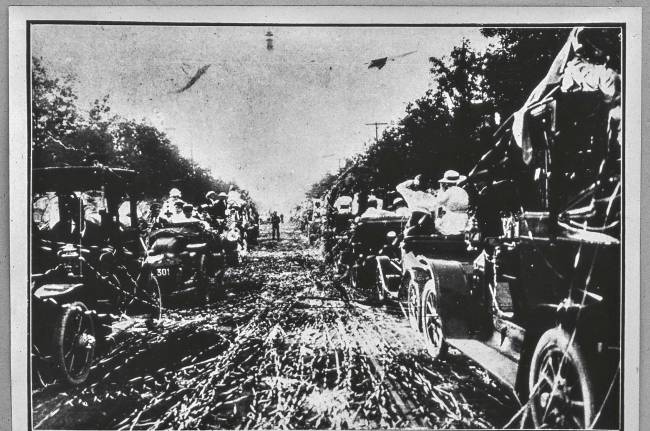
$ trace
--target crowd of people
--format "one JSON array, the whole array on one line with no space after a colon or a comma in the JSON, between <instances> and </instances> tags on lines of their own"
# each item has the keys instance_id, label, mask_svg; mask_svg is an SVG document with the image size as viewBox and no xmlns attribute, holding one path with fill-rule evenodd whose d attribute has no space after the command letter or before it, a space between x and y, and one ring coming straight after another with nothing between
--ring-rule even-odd
<instances>
[{"instance_id":1,"label":"crowd of people","mask_svg":"<svg viewBox=\"0 0 650 431\"><path fill-rule=\"evenodd\" d=\"M311 204L303 207L300 217L301 225L307 224L326 219L328 226L336 228L337 219L370 218L397 216L408 218L414 213L429 213L435 217L436 228L441 234L450 235L462 233L465 229L468 219L469 198L466 191L460 186L467 178L454 170L448 170L437 182L439 187L435 187L436 180L427 175L421 174L412 179L405 180L390 191L380 190L360 190L352 196L338 195L337 189L333 188L324 198L324 205L318 200L313 200Z\"/></svg>"},{"instance_id":2,"label":"crowd of people","mask_svg":"<svg viewBox=\"0 0 650 431\"><path fill-rule=\"evenodd\" d=\"M207 227L215 225L228 219L245 224L256 223L258 216L254 207L243 200L235 190L231 190L230 193L210 191L206 193L204 202L196 206L183 200L181 191L176 188L171 188L168 197L163 203L153 202L150 207L150 211L146 221L150 228L154 229L172 225L200 222Z\"/></svg>"}]
</instances>

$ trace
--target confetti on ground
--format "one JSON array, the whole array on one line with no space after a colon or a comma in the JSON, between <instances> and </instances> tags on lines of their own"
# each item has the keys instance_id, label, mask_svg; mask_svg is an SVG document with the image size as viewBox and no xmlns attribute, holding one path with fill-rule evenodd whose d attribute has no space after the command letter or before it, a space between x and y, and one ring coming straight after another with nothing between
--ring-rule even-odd
<instances>
[{"instance_id":1,"label":"confetti on ground","mask_svg":"<svg viewBox=\"0 0 650 431\"><path fill-rule=\"evenodd\" d=\"M88 381L80 388L65 387L57 383L33 389L33 422L36 428L169 429L299 428L487 428L503 426L517 409L515 401L481 369L453 351L443 360L433 362L423 349L419 335L410 329L398 304L375 307L362 292L349 292L344 298L317 250L295 231L288 230L280 243L262 239L240 267L230 269L225 280L229 294L207 307L171 307L154 327L147 328L143 322L131 322L106 345L101 347Z\"/></svg>"}]
</instances>

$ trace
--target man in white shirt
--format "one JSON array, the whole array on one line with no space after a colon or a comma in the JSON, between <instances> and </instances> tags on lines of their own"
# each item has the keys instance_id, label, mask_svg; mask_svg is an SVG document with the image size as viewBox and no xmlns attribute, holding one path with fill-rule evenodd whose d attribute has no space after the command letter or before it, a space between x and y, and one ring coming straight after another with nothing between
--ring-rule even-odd
<instances>
[{"instance_id":1,"label":"man in white shirt","mask_svg":"<svg viewBox=\"0 0 650 431\"><path fill-rule=\"evenodd\" d=\"M436 198L438 205L435 224L437 230L444 235L457 235L462 233L467 229L468 218L469 196L465 190L457 185L466 179L466 177L453 170L448 170L439 182L440 188Z\"/></svg>"}]
</instances>

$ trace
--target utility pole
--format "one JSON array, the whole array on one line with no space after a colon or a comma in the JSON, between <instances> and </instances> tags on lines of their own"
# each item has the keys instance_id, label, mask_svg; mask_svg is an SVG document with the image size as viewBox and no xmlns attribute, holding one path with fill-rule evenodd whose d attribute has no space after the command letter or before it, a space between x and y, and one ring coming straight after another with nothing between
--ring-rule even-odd
<instances>
[{"instance_id":1,"label":"utility pole","mask_svg":"<svg viewBox=\"0 0 650 431\"><path fill-rule=\"evenodd\" d=\"M381 125L388 125L388 123L380 122L375 122L371 123L366 123L366 125L371 126L375 126L376 142L378 142L378 127Z\"/></svg>"}]
</instances>

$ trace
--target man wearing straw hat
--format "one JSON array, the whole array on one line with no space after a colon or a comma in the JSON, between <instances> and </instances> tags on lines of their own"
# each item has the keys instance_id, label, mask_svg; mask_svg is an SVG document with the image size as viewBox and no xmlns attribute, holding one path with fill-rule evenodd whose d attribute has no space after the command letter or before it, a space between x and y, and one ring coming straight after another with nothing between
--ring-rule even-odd
<instances>
[{"instance_id":1,"label":"man wearing straw hat","mask_svg":"<svg viewBox=\"0 0 650 431\"><path fill-rule=\"evenodd\" d=\"M447 170L439 181L440 188L437 194L436 199L438 206L435 224L437 230L444 235L457 235L465 231L467 226L468 218L467 212L469 204L469 197L466 191L457 185L466 180L466 176L460 174L454 170Z\"/></svg>"}]
</instances>

